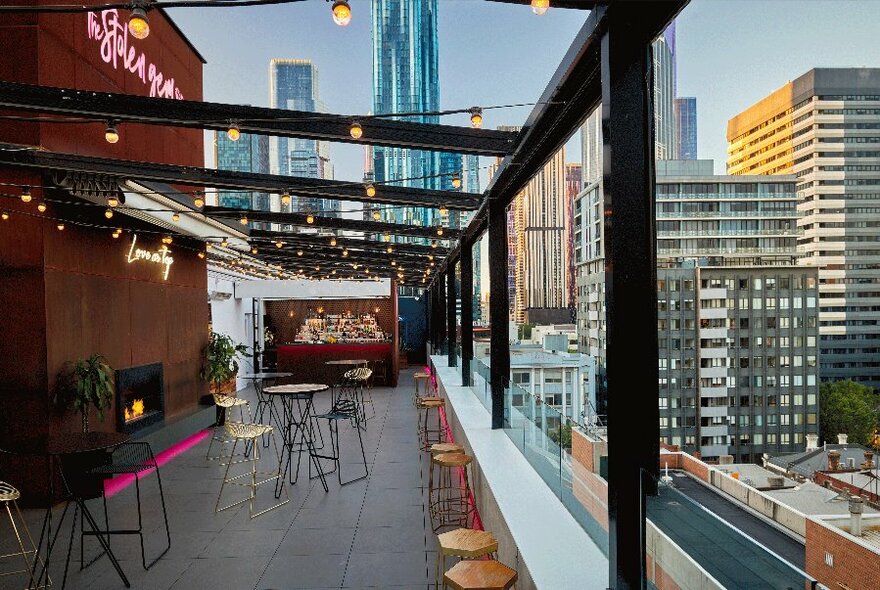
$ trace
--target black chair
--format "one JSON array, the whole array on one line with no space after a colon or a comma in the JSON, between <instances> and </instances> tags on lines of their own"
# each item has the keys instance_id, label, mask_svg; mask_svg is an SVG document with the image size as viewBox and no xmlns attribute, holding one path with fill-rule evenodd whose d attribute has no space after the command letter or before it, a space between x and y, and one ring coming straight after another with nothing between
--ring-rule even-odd
<instances>
[{"instance_id":1,"label":"black chair","mask_svg":"<svg viewBox=\"0 0 880 590\"><path fill-rule=\"evenodd\" d=\"M119 447L112 453L110 462L92 469L88 472L96 477L107 478L124 474L134 475L137 502L138 518L138 528L110 530L106 495L102 494L106 530L98 532L88 531L81 532L80 553L81 568L92 563L102 556L103 552L97 556L88 564L84 564L83 540L86 535L100 535L105 536L109 547L109 535L118 534L139 536L143 566L146 571L151 567L168 552L171 546L171 538L163 489L158 465L149 443L145 442L127 442ZM139 474L154 468L156 474L164 521L167 544L164 550L148 564L145 555Z\"/></svg>"},{"instance_id":2,"label":"black chair","mask_svg":"<svg viewBox=\"0 0 880 590\"><path fill-rule=\"evenodd\" d=\"M361 411L355 401L348 399L338 399L328 413L314 416L318 419L327 419L330 432L332 455L317 455L318 458L330 460L335 463L334 469L327 473L336 471L340 485L345 485L366 478L369 474L361 430ZM341 450L339 440L339 421L351 421L358 436L365 470L365 475L343 482L341 473L342 469L340 460Z\"/></svg>"}]
</instances>

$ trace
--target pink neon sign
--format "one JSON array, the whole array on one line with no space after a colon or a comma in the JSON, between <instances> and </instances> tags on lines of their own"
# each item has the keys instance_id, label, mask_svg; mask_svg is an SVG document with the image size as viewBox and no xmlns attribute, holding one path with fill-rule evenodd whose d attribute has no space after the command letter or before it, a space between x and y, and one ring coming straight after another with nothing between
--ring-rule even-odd
<instances>
[{"instance_id":1,"label":"pink neon sign","mask_svg":"<svg viewBox=\"0 0 880 590\"><path fill-rule=\"evenodd\" d=\"M88 13L88 38L99 43L101 57L104 62L112 65L114 69L123 68L136 76L146 85L150 87L150 97L172 98L180 100L185 99L173 77L169 78L153 63L148 61L146 54L129 45L129 33L125 22L120 21L118 11L110 8L98 14L93 12Z\"/></svg>"}]
</instances>

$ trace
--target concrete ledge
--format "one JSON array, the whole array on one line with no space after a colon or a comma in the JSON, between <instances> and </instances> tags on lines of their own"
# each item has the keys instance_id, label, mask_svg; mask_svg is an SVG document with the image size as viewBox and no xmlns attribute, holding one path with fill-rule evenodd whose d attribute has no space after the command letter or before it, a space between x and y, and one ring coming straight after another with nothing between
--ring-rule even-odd
<instances>
[{"instance_id":1,"label":"concrete ledge","mask_svg":"<svg viewBox=\"0 0 880 590\"><path fill-rule=\"evenodd\" d=\"M499 538L499 560L517 569L520 579L517 585L518 590L561 590L587 588L608 588L608 560L503 431L491 429L491 417L470 388L461 387L460 368L448 368L446 356L432 356L431 361L435 369L440 391L447 399L448 419L455 438L475 459L472 465L472 482L479 512L485 527Z\"/></svg>"}]
</instances>

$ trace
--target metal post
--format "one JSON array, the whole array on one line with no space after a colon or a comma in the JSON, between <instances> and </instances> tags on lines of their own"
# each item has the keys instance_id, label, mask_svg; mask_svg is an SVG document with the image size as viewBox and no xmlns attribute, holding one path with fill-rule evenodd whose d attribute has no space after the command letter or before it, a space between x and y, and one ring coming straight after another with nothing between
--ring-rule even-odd
<instances>
[{"instance_id":1,"label":"metal post","mask_svg":"<svg viewBox=\"0 0 880 590\"><path fill-rule=\"evenodd\" d=\"M645 560L644 521L642 490L649 494L657 493L655 481L659 469L658 361L656 275L653 117L652 93L653 83L652 59L649 41L639 35L639 10L609 10L607 27L601 43L606 307L606 331L609 444L609 561L611 586L617 590L643 589Z\"/></svg>"},{"instance_id":2,"label":"metal post","mask_svg":"<svg viewBox=\"0 0 880 590\"><path fill-rule=\"evenodd\" d=\"M456 298L457 300L455 270L456 260L448 260L446 279L447 303L447 340L448 366L453 367L457 366L456 346L457 342L456 315Z\"/></svg>"},{"instance_id":3,"label":"metal post","mask_svg":"<svg viewBox=\"0 0 880 590\"><path fill-rule=\"evenodd\" d=\"M466 242L462 242L461 251L461 291L460 295L461 301L461 331L462 385L467 387L472 385L471 364L473 357L473 244Z\"/></svg>"},{"instance_id":4,"label":"metal post","mask_svg":"<svg viewBox=\"0 0 880 590\"><path fill-rule=\"evenodd\" d=\"M447 324L446 319L447 307L446 302L447 296L445 288L445 275L438 276L437 285L438 300L437 311L437 336L438 354L444 354L447 340Z\"/></svg>"},{"instance_id":5,"label":"metal post","mask_svg":"<svg viewBox=\"0 0 880 590\"><path fill-rule=\"evenodd\" d=\"M509 381L509 314L508 273L507 216L506 208L500 200L490 200L489 205L488 223L490 304L491 345L490 354L490 371L492 410L492 429L503 428L504 410L504 393Z\"/></svg>"}]
</instances>

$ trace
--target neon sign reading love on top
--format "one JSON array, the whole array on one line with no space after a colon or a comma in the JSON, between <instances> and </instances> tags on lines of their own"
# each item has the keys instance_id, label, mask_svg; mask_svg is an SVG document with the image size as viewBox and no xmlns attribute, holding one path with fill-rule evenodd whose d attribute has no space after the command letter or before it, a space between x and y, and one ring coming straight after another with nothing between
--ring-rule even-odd
<instances>
[{"instance_id":1,"label":"neon sign reading love on top","mask_svg":"<svg viewBox=\"0 0 880 590\"><path fill-rule=\"evenodd\" d=\"M130 45L130 39L127 24L120 20L117 9L108 9L99 13L89 12L87 22L89 39L100 43L100 54L103 61L112 65L115 70L122 68L135 75L150 88L149 97L171 98L180 100L185 99L173 77L169 78L153 63L148 61L146 54Z\"/></svg>"},{"instance_id":2,"label":"neon sign reading love on top","mask_svg":"<svg viewBox=\"0 0 880 590\"><path fill-rule=\"evenodd\" d=\"M170 251L164 243L157 251L152 251L145 249L136 248L137 238L136 233L132 238L131 246L126 260L130 264L139 261L149 262L161 265L163 268L163 280L167 280L169 272L174 260L170 255Z\"/></svg>"}]
</instances>

